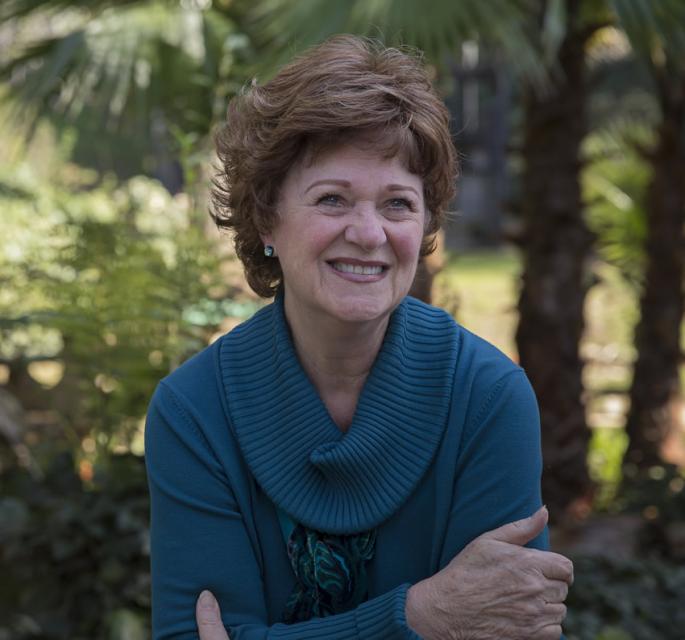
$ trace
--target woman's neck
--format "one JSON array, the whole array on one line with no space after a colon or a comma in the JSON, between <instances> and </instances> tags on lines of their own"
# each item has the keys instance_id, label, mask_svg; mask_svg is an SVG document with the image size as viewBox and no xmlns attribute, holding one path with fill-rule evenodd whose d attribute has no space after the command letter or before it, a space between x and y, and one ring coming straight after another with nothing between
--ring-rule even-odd
<instances>
[{"instance_id":1,"label":"woman's neck","mask_svg":"<svg viewBox=\"0 0 685 640\"><path fill-rule=\"evenodd\" d=\"M382 344L388 322L387 317L368 323L347 323L331 320L322 322L318 319L314 320L303 314L289 311L286 303L286 315L293 338L294 345L301 364L311 380L337 426L345 432L349 428L356 409L358 398Z\"/></svg>"}]
</instances>

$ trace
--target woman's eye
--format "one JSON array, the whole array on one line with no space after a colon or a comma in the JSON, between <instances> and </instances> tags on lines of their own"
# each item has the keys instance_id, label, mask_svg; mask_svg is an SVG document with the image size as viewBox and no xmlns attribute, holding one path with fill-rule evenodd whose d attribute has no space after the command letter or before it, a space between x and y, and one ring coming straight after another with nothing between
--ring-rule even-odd
<instances>
[{"instance_id":1,"label":"woman's eye","mask_svg":"<svg viewBox=\"0 0 685 640\"><path fill-rule=\"evenodd\" d=\"M414 210L412 202L407 199L403 198L394 198L388 201L389 207L393 209L399 209Z\"/></svg>"},{"instance_id":2,"label":"woman's eye","mask_svg":"<svg viewBox=\"0 0 685 640\"><path fill-rule=\"evenodd\" d=\"M331 194L325 194L317 199L317 205L323 204L324 205L338 206L342 204L342 198L337 194L329 193Z\"/></svg>"}]
</instances>

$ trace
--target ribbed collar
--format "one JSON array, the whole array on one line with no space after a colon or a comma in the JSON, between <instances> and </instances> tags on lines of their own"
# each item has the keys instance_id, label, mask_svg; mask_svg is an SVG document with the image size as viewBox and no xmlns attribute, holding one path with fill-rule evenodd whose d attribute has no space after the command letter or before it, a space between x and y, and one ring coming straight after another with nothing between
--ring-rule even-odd
<instances>
[{"instance_id":1,"label":"ribbed collar","mask_svg":"<svg viewBox=\"0 0 685 640\"><path fill-rule=\"evenodd\" d=\"M284 313L283 298L279 298L221 339L219 360L231 421L246 462L260 485L272 501L298 522L321 531L349 534L371 529L389 518L407 499L429 467L442 436L448 415L458 345L454 322L446 313L407 297L392 314L381 350L363 388L352 424L345 434L338 429L298 360Z\"/></svg>"}]
</instances>

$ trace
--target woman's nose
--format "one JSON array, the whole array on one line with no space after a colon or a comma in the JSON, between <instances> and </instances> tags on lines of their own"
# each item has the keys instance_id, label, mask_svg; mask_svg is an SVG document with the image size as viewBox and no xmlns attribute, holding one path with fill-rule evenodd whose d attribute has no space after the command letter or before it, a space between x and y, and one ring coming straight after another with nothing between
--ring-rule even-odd
<instances>
[{"instance_id":1,"label":"woman's nose","mask_svg":"<svg viewBox=\"0 0 685 640\"><path fill-rule=\"evenodd\" d=\"M383 225L383 220L374 207L359 207L350 220L345 230L345 240L352 243L356 244L366 251L371 251L382 245L386 242L386 234Z\"/></svg>"}]
</instances>

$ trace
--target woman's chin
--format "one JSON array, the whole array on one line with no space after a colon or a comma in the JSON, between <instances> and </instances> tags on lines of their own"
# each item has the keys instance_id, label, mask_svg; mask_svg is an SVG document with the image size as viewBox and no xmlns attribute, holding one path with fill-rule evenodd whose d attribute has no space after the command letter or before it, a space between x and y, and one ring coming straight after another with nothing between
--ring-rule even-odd
<instances>
[{"instance_id":1,"label":"woman's chin","mask_svg":"<svg viewBox=\"0 0 685 640\"><path fill-rule=\"evenodd\" d=\"M384 322L394 309L396 305L384 303L376 298L360 298L343 299L338 301L332 306L330 315L334 317L339 321L354 324L371 322L375 321Z\"/></svg>"}]
</instances>

